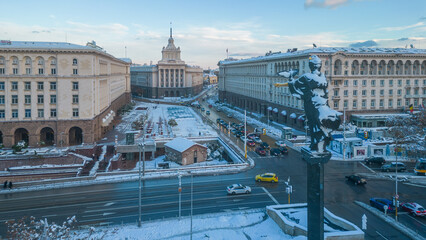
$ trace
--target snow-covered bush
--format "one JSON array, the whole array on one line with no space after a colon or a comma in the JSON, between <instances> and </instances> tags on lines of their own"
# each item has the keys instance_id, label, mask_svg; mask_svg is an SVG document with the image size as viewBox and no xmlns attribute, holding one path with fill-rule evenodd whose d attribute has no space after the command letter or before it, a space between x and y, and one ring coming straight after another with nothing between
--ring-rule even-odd
<instances>
[{"instance_id":1,"label":"snow-covered bush","mask_svg":"<svg viewBox=\"0 0 426 240\"><path fill-rule=\"evenodd\" d=\"M7 228L7 235L8 239L69 239L70 235L70 231L74 223L76 223L76 219L75 216L71 217L68 217L66 221L61 225L56 225L53 221L50 225L47 220L48 219L36 221L35 217L31 216L32 217L24 217L16 221L14 220L10 220L6 222Z\"/></svg>"}]
</instances>

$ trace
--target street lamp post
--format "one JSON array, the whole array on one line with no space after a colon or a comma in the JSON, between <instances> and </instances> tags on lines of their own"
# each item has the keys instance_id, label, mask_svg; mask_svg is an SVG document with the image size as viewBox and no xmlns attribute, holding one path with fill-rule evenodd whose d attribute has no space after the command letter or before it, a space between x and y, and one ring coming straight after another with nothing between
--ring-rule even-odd
<instances>
[{"instance_id":1,"label":"street lamp post","mask_svg":"<svg viewBox=\"0 0 426 240\"><path fill-rule=\"evenodd\" d=\"M397 173L398 169L398 140L396 140L396 158L395 175L395 196L394 200L395 202L394 207L395 205L395 221L398 221L398 197L399 199L398 192L398 177Z\"/></svg>"},{"instance_id":2,"label":"street lamp post","mask_svg":"<svg viewBox=\"0 0 426 240\"><path fill-rule=\"evenodd\" d=\"M182 192L181 183L181 177L180 170L178 174L179 184L179 189L178 187L179 195L179 220L181 217L181 190Z\"/></svg>"},{"instance_id":3,"label":"street lamp post","mask_svg":"<svg viewBox=\"0 0 426 240\"><path fill-rule=\"evenodd\" d=\"M344 110L343 125L343 159L345 162L346 148L346 138L345 134L346 124L346 117L345 112L346 108L344 106Z\"/></svg>"},{"instance_id":4,"label":"street lamp post","mask_svg":"<svg viewBox=\"0 0 426 240\"><path fill-rule=\"evenodd\" d=\"M138 200L139 198L138 211L139 209L138 214L139 218L138 219L138 227L141 227L141 145L139 142L138 146L139 152L139 183L139 189Z\"/></svg>"},{"instance_id":5,"label":"street lamp post","mask_svg":"<svg viewBox=\"0 0 426 240\"><path fill-rule=\"evenodd\" d=\"M190 216L191 214L190 221L190 240L192 240L192 236L193 234L192 230L193 226L192 227L193 223L192 219L193 213L193 175L191 171L191 209Z\"/></svg>"}]
</instances>

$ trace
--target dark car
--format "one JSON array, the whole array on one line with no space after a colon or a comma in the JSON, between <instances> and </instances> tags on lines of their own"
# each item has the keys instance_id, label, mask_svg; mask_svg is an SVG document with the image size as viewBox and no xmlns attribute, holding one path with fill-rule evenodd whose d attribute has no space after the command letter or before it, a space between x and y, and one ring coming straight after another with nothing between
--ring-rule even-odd
<instances>
[{"instance_id":1,"label":"dark car","mask_svg":"<svg viewBox=\"0 0 426 240\"><path fill-rule=\"evenodd\" d=\"M352 182L356 185L363 185L367 183L367 181L363 178L357 175L348 175L350 176L346 176L344 177L348 180L346 181Z\"/></svg>"},{"instance_id":2,"label":"dark car","mask_svg":"<svg viewBox=\"0 0 426 240\"><path fill-rule=\"evenodd\" d=\"M270 155L273 156L277 156L281 155L281 153L280 149L276 148L272 148L270 151Z\"/></svg>"},{"instance_id":3,"label":"dark car","mask_svg":"<svg viewBox=\"0 0 426 240\"><path fill-rule=\"evenodd\" d=\"M270 148L269 144L265 142L261 142L260 145L261 147L265 149L269 149Z\"/></svg>"},{"instance_id":4,"label":"dark car","mask_svg":"<svg viewBox=\"0 0 426 240\"><path fill-rule=\"evenodd\" d=\"M381 165L385 164L386 161L385 160L383 157L373 157L375 156L367 158L363 161L365 161L365 163L371 165L373 163L377 164L381 164Z\"/></svg>"},{"instance_id":5,"label":"dark car","mask_svg":"<svg viewBox=\"0 0 426 240\"><path fill-rule=\"evenodd\" d=\"M221 119L219 118L217 118L216 121L218 123L220 123Z\"/></svg>"},{"instance_id":6,"label":"dark car","mask_svg":"<svg viewBox=\"0 0 426 240\"><path fill-rule=\"evenodd\" d=\"M256 147L256 151L255 149L256 153L257 153L262 156L266 156L266 152L265 149L264 149L260 147L258 147L257 149Z\"/></svg>"},{"instance_id":7,"label":"dark car","mask_svg":"<svg viewBox=\"0 0 426 240\"><path fill-rule=\"evenodd\" d=\"M381 171L392 172L398 171L399 173L400 171L402 172L406 170L406 167L404 163L398 162L398 164L395 163L397 162L391 162L393 163L383 165L381 168Z\"/></svg>"},{"instance_id":8,"label":"dark car","mask_svg":"<svg viewBox=\"0 0 426 240\"><path fill-rule=\"evenodd\" d=\"M395 207L393 204L392 200L381 198L371 198L370 200L370 204L371 206L376 208L382 211L384 211L384 206L388 206L387 212L395 212Z\"/></svg>"},{"instance_id":9,"label":"dark car","mask_svg":"<svg viewBox=\"0 0 426 240\"><path fill-rule=\"evenodd\" d=\"M288 154L288 148L286 147L279 147L280 150L282 154Z\"/></svg>"}]
</instances>

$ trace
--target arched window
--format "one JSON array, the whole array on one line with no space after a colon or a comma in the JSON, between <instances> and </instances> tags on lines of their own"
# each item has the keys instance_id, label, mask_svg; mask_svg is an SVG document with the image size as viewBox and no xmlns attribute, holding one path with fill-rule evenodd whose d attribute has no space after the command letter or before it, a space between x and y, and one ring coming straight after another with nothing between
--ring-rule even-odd
<instances>
[{"instance_id":1,"label":"arched window","mask_svg":"<svg viewBox=\"0 0 426 240\"><path fill-rule=\"evenodd\" d=\"M78 61L75 57L73 60L73 65L78 65Z\"/></svg>"}]
</instances>

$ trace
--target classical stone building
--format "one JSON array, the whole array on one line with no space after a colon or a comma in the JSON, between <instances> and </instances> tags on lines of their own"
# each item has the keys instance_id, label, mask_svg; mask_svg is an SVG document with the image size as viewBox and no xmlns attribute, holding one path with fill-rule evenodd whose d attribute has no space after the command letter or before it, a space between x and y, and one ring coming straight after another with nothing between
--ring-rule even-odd
<instances>
[{"instance_id":1,"label":"classical stone building","mask_svg":"<svg viewBox=\"0 0 426 240\"><path fill-rule=\"evenodd\" d=\"M171 141L165 144L166 160L173 161L182 165L186 165L206 161L207 157L207 147L204 146L184 138L176 138Z\"/></svg>"},{"instance_id":2,"label":"classical stone building","mask_svg":"<svg viewBox=\"0 0 426 240\"><path fill-rule=\"evenodd\" d=\"M326 76L329 83L328 90L328 98L330 107L342 112L345 107L348 116L354 113L360 114L393 113L406 111L411 104L417 109L422 105L426 105L426 50L422 49L390 48L341 48L323 47L299 51L295 49L284 53L269 53L264 56L240 60L224 60L219 63L220 70L219 77L219 99L254 112L264 114L274 121L301 128L304 124L303 107L302 101L292 96L288 88L284 87L278 88L273 86L274 83L287 81L283 78L278 76L278 72L294 69L299 69L299 76L309 71L308 60L309 56L316 55L322 59L322 71Z\"/></svg>"},{"instance_id":3,"label":"classical stone building","mask_svg":"<svg viewBox=\"0 0 426 240\"><path fill-rule=\"evenodd\" d=\"M132 94L149 98L177 97L194 96L202 91L203 83L203 73L201 68L187 65L185 63L181 58L181 52L180 47L176 48L172 34L172 29L170 29L170 37L168 40L168 45L162 49L162 58L157 65L131 66L131 76Z\"/></svg>"},{"instance_id":4,"label":"classical stone building","mask_svg":"<svg viewBox=\"0 0 426 240\"><path fill-rule=\"evenodd\" d=\"M34 147L48 145L64 146L85 143L91 143L100 139L107 130L112 128L117 110L122 106L130 101L130 78L129 74L130 62L118 59L107 53L94 42L89 43L85 46L59 42L37 42L1 41L0 46L0 141L8 148L22 140Z\"/></svg>"}]
</instances>

